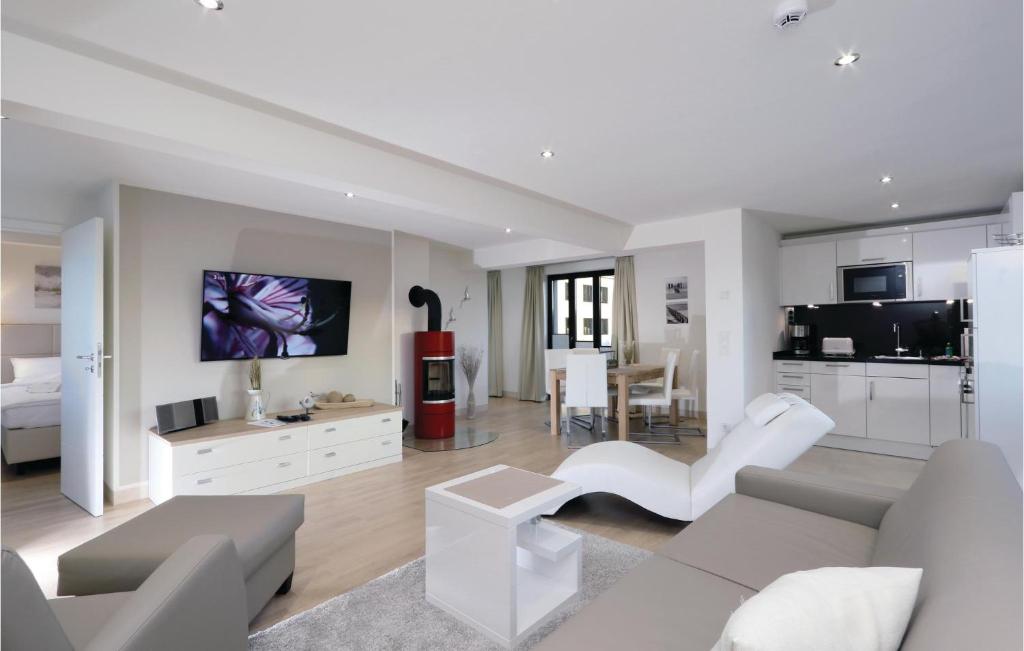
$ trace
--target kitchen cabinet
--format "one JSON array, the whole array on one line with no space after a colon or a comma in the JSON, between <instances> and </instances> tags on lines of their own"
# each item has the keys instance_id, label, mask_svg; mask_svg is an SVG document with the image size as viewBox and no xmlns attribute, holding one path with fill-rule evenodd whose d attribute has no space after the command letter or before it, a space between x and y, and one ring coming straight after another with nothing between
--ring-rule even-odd
<instances>
[{"instance_id":1,"label":"kitchen cabinet","mask_svg":"<svg viewBox=\"0 0 1024 651\"><path fill-rule=\"evenodd\" d=\"M830 304L836 302L836 241L828 241L780 247L780 304L786 306L816 304Z\"/></svg>"},{"instance_id":2,"label":"kitchen cabinet","mask_svg":"<svg viewBox=\"0 0 1024 651\"><path fill-rule=\"evenodd\" d=\"M846 436L867 437L866 410L866 380L864 376L833 374L811 374L811 388L812 404L831 418L837 424L832 433Z\"/></svg>"},{"instance_id":3,"label":"kitchen cabinet","mask_svg":"<svg viewBox=\"0 0 1024 651\"><path fill-rule=\"evenodd\" d=\"M929 366L929 386L930 442L932 446L937 446L947 441L965 437L962 428L963 420L961 412L960 385L963 366Z\"/></svg>"},{"instance_id":4,"label":"kitchen cabinet","mask_svg":"<svg viewBox=\"0 0 1024 651\"><path fill-rule=\"evenodd\" d=\"M929 392L929 382L927 378L888 377L870 376L866 378L868 393L866 416L867 438L924 445L930 445Z\"/></svg>"},{"instance_id":5,"label":"kitchen cabinet","mask_svg":"<svg viewBox=\"0 0 1024 651\"><path fill-rule=\"evenodd\" d=\"M913 234L913 254L914 300L944 300L968 298L968 260L972 249L985 248L988 240L987 226L979 225L971 227L920 232Z\"/></svg>"},{"instance_id":6,"label":"kitchen cabinet","mask_svg":"<svg viewBox=\"0 0 1024 651\"><path fill-rule=\"evenodd\" d=\"M913 248L912 237L910 233L841 240L837 241L837 263L839 267L892 262L909 261L913 258Z\"/></svg>"}]
</instances>

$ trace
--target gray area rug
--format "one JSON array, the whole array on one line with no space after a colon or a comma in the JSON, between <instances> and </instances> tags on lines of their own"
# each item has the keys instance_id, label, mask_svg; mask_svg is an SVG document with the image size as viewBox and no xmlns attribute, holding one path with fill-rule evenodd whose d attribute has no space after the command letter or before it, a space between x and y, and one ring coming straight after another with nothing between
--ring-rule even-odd
<instances>
[{"instance_id":1,"label":"gray area rug","mask_svg":"<svg viewBox=\"0 0 1024 651\"><path fill-rule=\"evenodd\" d=\"M249 648L254 651L302 650L326 649L337 650L472 650L501 648L473 629L425 601L425 559L422 557L347 593L335 597L314 608L294 616L250 637ZM517 648L529 650L569 617L649 556L651 552L580 531L583 539L583 572L580 598L565 607Z\"/></svg>"}]
</instances>

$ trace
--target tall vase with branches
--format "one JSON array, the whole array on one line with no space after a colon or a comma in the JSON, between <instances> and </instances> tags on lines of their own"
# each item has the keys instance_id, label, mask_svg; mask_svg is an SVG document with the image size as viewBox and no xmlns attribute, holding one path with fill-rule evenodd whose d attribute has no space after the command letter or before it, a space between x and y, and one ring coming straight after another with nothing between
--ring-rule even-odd
<instances>
[{"instance_id":1,"label":"tall vase with branches","mask_svg":"<svg viewBox=\"0 0 1024 651\"><path fill-rule=\"evenodd\" d=\"M457 351L459 363L466 377L468 389L466 418L471 419L475 418L476 401L473 387L481 365L483 356L483 352L480 348L473 346L460 346Z\"/></svg>"},{"instance_id":2,"label":"tall vase with branches","mask_svg":"<svg viewBox=\"0 0 1024 651\"><path fill-rule=\"evenodd\" d=\"M250 362L249 367L249 389L247 393L249 397L249 404L247 416L250 421L263 420L266 416L266 402L262 387L262 369L259 357L253 357Z\"/></svg>"}]
</instances>

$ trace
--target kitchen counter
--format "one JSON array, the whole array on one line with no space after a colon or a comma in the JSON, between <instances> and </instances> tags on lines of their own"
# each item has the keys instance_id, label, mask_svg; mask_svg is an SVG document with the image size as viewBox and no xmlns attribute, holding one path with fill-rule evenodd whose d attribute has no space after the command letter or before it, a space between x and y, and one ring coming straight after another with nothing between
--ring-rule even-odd
<instances>
[{"instance_id":1,"label":"kitchen counter","mask_svg":"<svg viewBox=\"0 0 1024 651\"><path fill-rule=\"evenodd\" d=\"M840 360L858 362L937 365L942 366L963 366L965 362L963 358L954 357L950 358L942 357L935 357L923 359L892 359L888 358L880 359L870 355L858 354L852 356L826 356L819 353L812 353L808 355L799 355L789 351L778 351L773 353L773 360L820 361L835 361Z\"/></svg>"}]
</instances>

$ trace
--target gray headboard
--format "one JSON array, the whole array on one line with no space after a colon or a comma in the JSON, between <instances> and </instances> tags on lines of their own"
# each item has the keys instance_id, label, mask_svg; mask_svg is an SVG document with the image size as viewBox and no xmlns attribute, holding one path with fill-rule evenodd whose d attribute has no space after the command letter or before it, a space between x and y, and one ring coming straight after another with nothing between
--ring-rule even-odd
<instances>
[{"instance_id":1,"label":"gray headboard","mask_svg":"<svg viewBox=\"0 0 1024 651\"><path fill-rule=\"evenodd\" d=\"M0 326L0 355L2 367L0 371L0 381L7 383L13 381L13 368L10 361L10 357L43 357L60 355L61 336L59 324L6 324Z\"/></svg>"}]
</instances>

